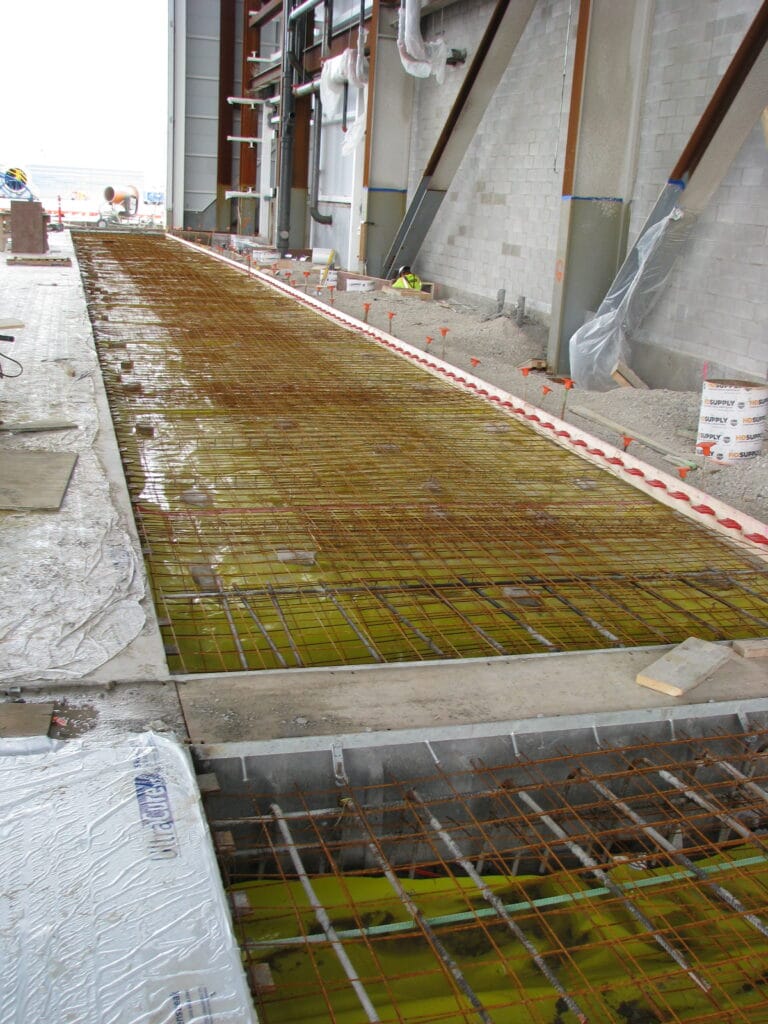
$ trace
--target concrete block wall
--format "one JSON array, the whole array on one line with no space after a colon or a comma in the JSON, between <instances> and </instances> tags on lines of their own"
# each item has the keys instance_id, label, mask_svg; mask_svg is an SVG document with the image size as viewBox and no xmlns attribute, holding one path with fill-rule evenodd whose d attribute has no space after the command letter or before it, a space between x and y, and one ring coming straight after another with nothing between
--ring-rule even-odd
<instances>
[{"instance_id":1,"label":"concrete block wall","mask_svg":"<svg viewBox=\"0 0 768 1024\"><path fill-rule=\"evenodd\" d=\"M463 160L414 266L424 278L440 282L446 293L494 299L499 288L505 288L509 302L524 294L529 308L550 312L553 272L561 199L562 166L570 87L570 74L578 6L565 0L540 0L482 121L472 147ZM416 185L462 80L450 72L442 88L431 80L418 84L413 133L414 160L411 187ZM432 20L443 26L448 46L469 49L468 62L489 18L493 4L472 0L467 4L456 4L435 15ZM563 96L563 65L568 39L568 69Z\"/></svg>"},{"instance_id":2,"label":"concrete block wall","mask_svg":"<svg viewBox=\"0 0 768 1024\"><path fill-rule=\"evenodd\" d=\"M578 1L540 0L414 265L424 278L439 282L447 294L492 299L503 286L510 302L523 293L530 308L546 315L550 310ZM768 153L762 131L757 125L692 233L671 276L669 287L637 336L639 365L656 386L698 388L702 374L737 374L764 379L768 373L768 335L765 314L768 279ZM647 78L639 132L629 238L632 244L760 5L760 0L656 0ZM442 87L431 80L418 82L412 129L411 193L417 185L467 67L449 69ZM470 60L494 5L486 0L466 0L432 16L425 36L442 31L449 46L467 49ZM564 59L568 67L563 94Z\"/></svg>"},{"instance_id":3,"label":"concrete block wall","mask_svg":"<svg viewBox=\"0 0 768 1024\"><path fill-rule=\"evenodd\" d=\"M768 378L768 328L766 324L766 297L768 293L768 150L761 126L757 124L691 233L671 275L668 288L638 334L638 363L655 386L697 388L703 376L739 374L760 379ZM638 164L630 231L632 243L759 7L759 0L657 0L639 145Z\"/></svg>"}]
</instances>

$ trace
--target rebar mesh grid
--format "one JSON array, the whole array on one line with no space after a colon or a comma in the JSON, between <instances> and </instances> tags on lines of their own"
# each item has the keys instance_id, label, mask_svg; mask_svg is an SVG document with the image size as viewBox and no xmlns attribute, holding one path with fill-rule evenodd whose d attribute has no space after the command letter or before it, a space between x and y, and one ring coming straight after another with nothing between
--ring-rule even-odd
<instances>
[{"instance_id":1,"label":"rebar mesh grid","mask_svg":"<svg viewBox=\"0 0 768 1024\"><path fill-rule=\"evenodd\" d=\"M281 792L227 792L225 803L208 803L209 818L222 850L220 864L233 901L235 924L263 1024L376 1021L523 1024L703 1022L763 1022L768 1013L768 731L752 732L580 752L567 750L539 761L520 756L512 763L474 761L465 771L436 769L417 778L388 778L372 786L348 782L326 791L305 780Z\"/></svg>"},{"instance_id":2,"label":"rebar mesh grid","mask_svg":"<svg viewBox=\"0 0 768 1024\"><path fill-rule=\"evenodd\" d=\"M112 412L172 671L197 672L477 657L678 642L690 635L714 640L762 635L768 627L768 569L720 539L548 441L515 420L225 265L157 237L80 234L75 242Z\"/></svg>"}]
</instances>

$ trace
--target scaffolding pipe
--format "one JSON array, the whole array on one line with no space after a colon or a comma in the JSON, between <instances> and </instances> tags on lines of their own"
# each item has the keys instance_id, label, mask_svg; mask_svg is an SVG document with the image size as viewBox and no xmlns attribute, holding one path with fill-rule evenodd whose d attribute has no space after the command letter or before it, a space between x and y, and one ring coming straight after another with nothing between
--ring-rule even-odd
<instances>
[{"instance_id":1,"label":"scaffolding pipe","mask_svg":"<svg viewBox=\"0 0 768 1024\"><path fill-rule=\"evenodd\" d=\"M687 799L696 804L718 819L731 830L735 832L748 842L755 845L764 850L768 850L768 845L750 829L743 825L740 821L729 814L721 810L713 803L691 788L679 779L672 772L652 766L663 780L674 787L677 791L683 794Z\"/></svg>"},{"instance_id":2,"label":"scaffolding pipe","mask_svg":"<svg viewBox=\"0 0 768 1024\"><path fill-rule=\"evenodd\" d=\"M459 967L430 925L426 917L404 887L380 851L376 837L372 832L365 817L356 810L355 814L358 821L371 837L371 841L367 845L370 852L389 884L413 919L421 928L444 966L453 978L462 992L469 1001L479 1017L486 1024L493 1024L493 1019L489 1014Z\"/></svg>"},{"instance_id":3,"label":"scaffolding pipe","mask_svg":"<svg viewBox=\"0 0 768 1024\"><path fill-rule=\"evenodd\" d=\"M320 88L320 79L313 79L312 81L299 85L293 86L293 93L295 97L300 97L318 93Z\"/></svg>"}]
</instances>

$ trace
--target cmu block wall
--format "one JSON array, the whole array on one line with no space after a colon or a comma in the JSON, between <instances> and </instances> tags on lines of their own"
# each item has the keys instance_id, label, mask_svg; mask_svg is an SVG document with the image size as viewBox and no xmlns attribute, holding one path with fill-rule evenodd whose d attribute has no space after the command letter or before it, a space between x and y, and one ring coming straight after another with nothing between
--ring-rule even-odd
<instances>
[{"instance_id":1,"label":"cmu block wall","mask_svg":"<svg viewBox=\"0 0 768 1024\"><path fill-rule=\"evenodd\" d=\"M756 126L692 231L672 273L667 290L642 327L637 339L645 349L641 357L649 375L653 370L654 346L674 353L680 365L671 382L693 388L702 376L735 373L765 379L768 374L768 151L761 127ZM630 234L633 241L759 7L759 0L657 0L641 129L637 175Z\"/></svg>"},{"instance_id":2,"label":"cmu block wall","mask_svg":"<svg viewBox=\"0 0 768 1024\"><path fill-rule=\"evenodd\" d=\"M574 3L568 50L568 70L563 97L563 65L569 26L569 0L540 0L482 121L473 144L461 164L415 264L422 277L440 282L448 292L495 299L498 288L505 288L510 302L525 294L529 307L549 313L561 198L563 149L570 89L570 71L578 7ZM413 133L414 149L412 188L418 181L461 81L449 73L442 88L432 81L419 83ZM468 63L490 15L493 4L472 0L467 4L456 4L432 17L435 28L443 25L448 46L468 49Z\"/></svg>"},{"instance_id":3,"label":"cmu block wall","mask_svg":"<svg viewBox=\"0 0 768 1024\"><path fill-rule=\"evenodd\" d=\"M531 309L550 313L573 51L578 10L578 0L540 0L486 113L474 142L459 169L414 265L424 278L442 283L448 293L492 300L503 286L510 302L523 293ZM664 351L658 367L682 367L672 386L695 387L702 373L736 373L765 379L768 368L768 331L765 314L768 283L768 152L761 128L757 125L692 233L671 276L669 287L638 336L645 368L654 366L654 352ZM760 0L656 0L647 78L639 134L629 240L631 246L760 4ZM416 187L467 67L448 69L445 83L438 87L433 79L418 82L412 130L411 192ZM426 37L442 30L449 46L467 49L470 61L494 5L486 0L469 0L452 5L430 19ZM562 75L567 43L567 72L564 93Z\"/></svg>"}]
</instances>

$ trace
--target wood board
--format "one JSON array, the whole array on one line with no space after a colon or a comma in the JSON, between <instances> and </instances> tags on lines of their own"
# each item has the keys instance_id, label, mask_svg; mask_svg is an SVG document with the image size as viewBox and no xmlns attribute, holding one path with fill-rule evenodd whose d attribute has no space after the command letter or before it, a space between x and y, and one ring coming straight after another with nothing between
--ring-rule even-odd
<instances>
[{"instance_id":1,"label":"wood board","mask_svg":"<svg viewBox=\"0 0 768 1024\"><path fill-rule=\"evenodd\" d=\"M732 647L734 652L742 657L749 658L768 657L768 636L762 638L746 639L733 641Z\"/></svg>"},{"instance_id":2,"label":"wood board","mask_svg":"<svg viewBox=\"0 0 768 1024\"><path fill-rule=\"evenodd\" d=\"M55 431L67 429L77 429L77 424L68 421L53 419L47 419L45 420L20 422L16 423L4 423L0 422L0 432L17 433Z\"/></svg>"},{"instance_id":3,"label":"wood board","mask_svg":"<svg viewBox=\"0 0 768 1024\"><path fill-rule=\"evenodd\" d=\"M16 451L0 451L0 510L59 510L77 459L77 453L20 450Z\"/></svg>"},{"instance_id":4,"label":"wood board","mask_svg":"<svg viewBox=\"0 0 768 1024\"><path fill-rule=\"evenodd\" d=\"M5 702L0 704L0 738L47 736L50 727L51 717L55 708L54 703L27 703Z\"/></svg>"},{"instance_id":5,"label":"wood board","mask_svg":"<svg viewBox=\"0 0 768 1024\"><path fill-rule=\"evenodd\" d=\"M731 652L729 647L690 637L636 675L636 682L640 685L673 697L682 696L703 681L730 658Z\"/></svg>"}]
</instances>

